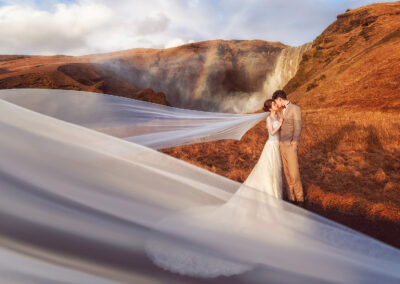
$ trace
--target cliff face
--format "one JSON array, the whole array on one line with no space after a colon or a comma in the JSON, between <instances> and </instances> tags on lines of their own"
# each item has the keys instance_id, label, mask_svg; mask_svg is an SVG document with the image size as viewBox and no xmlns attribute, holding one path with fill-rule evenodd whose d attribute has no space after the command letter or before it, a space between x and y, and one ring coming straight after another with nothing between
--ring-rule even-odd
<instances>
[{"instance_id":1,"label":"cliff face","mask_svg":"<svg viewBox=\"0 0 400 284\"><path fill-rule=\"evenodd\" d=\"M283 44L258 40L248 41L228 41L216 40L189 44L164 50L138 49L92 58L97 62L103 64L129 81L142 88L151 88L165 93L169 102L174 106L186 108L214 111L231 112L250 112L259 109L266 97L264 90L264 84L268 76L274 69L275 63L282 49L287 47Z\"/></svg>"},{"instance_id":2,"label":"cliff face","mask_svg":"<svg viewBox=\"0 0 400 284\"><path fill-rule=\"evenodd\" d=\"M393 3L375 4L352 10L337 16L337 20L333 23L319 36L315 39L310 50L305 53L296 76L284 87L291 95L291 99L298 102L302 107L309 109L314 108L337 107L341 109L395 111L400 111L400 2Z\"/></svg>"},{"instance_id":3,"label":"cliff face","mask_svg":"<svg viewBox=\"0 0 400 284\"><path fill-rule=\"evenodd\" d=\"M66 56L0 56L0 88L55 88L81 90L113 94L165 104L168 103L177 107L211 111L240 113L257 111L276 89L282 88L296 73L303 53L309 48L310 44L299 47L288 47L278 42L270 42L258 40L235 40L231 41L216 40L189 44L169 49L135 49L111 53L76 57Z\"/></svg>"}]
</instances>

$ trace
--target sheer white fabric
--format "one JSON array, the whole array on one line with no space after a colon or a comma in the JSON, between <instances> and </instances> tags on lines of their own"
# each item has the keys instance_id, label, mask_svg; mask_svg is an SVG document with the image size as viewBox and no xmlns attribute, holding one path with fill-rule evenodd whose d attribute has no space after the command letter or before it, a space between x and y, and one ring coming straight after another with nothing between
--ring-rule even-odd
<instances>
[{"instance_id":1,"label":"sheer white fabric","mask_svg":"<svg viewBox=\"0 0 400 284\"><path fill-rule=\"evenodd\" d=\"M78 91L42 89L13 89L11 90L0 90L0 98L43 114L89 128L155 149L167 148L173 146L227 139L233 139L240 140L244 133L267 116L267 113L249 114L235 114L208 112L182 109L109 95Z\"/></svg>"},{"instance_id":2,"label":"sheer white fabric","mask_svg":"<svg viewBox=\"0 0 400 284\"><path fill-rule=\"evenodd\" d=\"M56 278L60 283L217 283L225 282L250 283L398 283L400 279L400 254L398 250L357 232L273 197L263 192L212 173L148 148L87 128L32 111L4 100L0 100L0 249L0 272L5 283L54 283ZM185 277L159 269L148 260L145 248L155 240L162 245L171 244L181 252L186 249L193 254L230 264L226 274L241 273L224 279ZM221 275L220 269L215 273L204 267L196 267L195 275L205 277ZM194 275L186 269L182 273Z\"/></svg>"},{"instance_id":3,"label":"sheer white fabric","mask_svg":"<svg viewBox=\"0 0 400 284\"><path fill-rule=\"evenodd\" d=\"M200 208L183 212L175 216L164 219L157 225L157 229L163 231L182 222L187 218L198 223L219 223L219 229L230 235L245 234L248 230L253 231L252 226L268 221L272 212L267 206L278 206L273 201L269 202L270 196L277 198L282 198L282 186L281 163L279 148L279 134L272 135L269 131L269 137L255 166L243 184L227 202L221 206ZM254 266L239 261L235 262L222 258L218 258L192 250L185 242L168 241L157 236L148 240L146 244L146 252L155 264L162 268L182 274L203 277L231 276L251 270ZM277 128L280 121L273 121L272 127ZM211 235L207 237L212 239Z\"/></svg>"}]
</instances>

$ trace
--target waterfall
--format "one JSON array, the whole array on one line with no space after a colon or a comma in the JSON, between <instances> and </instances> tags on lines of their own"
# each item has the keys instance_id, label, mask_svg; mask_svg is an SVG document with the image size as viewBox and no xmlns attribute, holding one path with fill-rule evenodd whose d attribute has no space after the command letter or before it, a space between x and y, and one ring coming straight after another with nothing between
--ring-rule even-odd
<instances>
[{"instance_id":1,"label":"waterfall","mask_svg":"<svg viewBox=\"0 0 400 284\"><path fill-rule=\"evenodd\" d=\"M207 46L191 52L184 48L178 48L172 56L159 51L158 56L152 53L142 60L135 52L129 60L106 60L101 62L108 68L123 78L132 83L139 88L151 88L156 91L164 92L171 105L177 107L191 109L232 113L248 113L257 111L261 109L266 99L270 98L275 90L281 89L295 76L302 58L303 53L311 47L311 42L297 47L290 47L282 49L274 47L267 43L258 46L250 42L250 47L242 47L223 42Z\"/></svg>"},{"instance_id":2,"label":"waterfall","mask_svg":"<svg viewBox=\"0 0 400 284\"><path fill-rule=\"evenodd\" d=\"M290 47L282 50L280 54L277 59L274 70L269 74L268 74L263 87L263 93L266 94L267 98L270 98L275 90L282 89L295 75L299 67L300 63L302 59L302 55L312 46L312 42L296 47Z\"/></svg>"},{"instance_id":3,"label":"waterfall","mask_svg":"<svg viewBox=\"0 0 400 284\"><path fill-rule=\"evenodd\" d=\"M267 73L265 81L264 81L262 90L243 96L237 96L228 98L224 98L220 108L223 111L237 113L249 113L257 111L261 109L266 99L271 98L273 93L277 90L282 89L296 74L304 53L312 46L312 43L307 43L297 47L290 47L283 49L277 57L273 70Z\"/></svg>"},{"instance_id":4,"label":"waterfall","mask_svg":"<svg viewBox=\"0 0 400 284\"><path fill-rule=\"evenodd\" d=\"M249 113L257 111L261 109L266 99L271 98L273 93L277 90L283 88L296 74L304 53L312 46L312 43L307 43L297 47L290 47L283 49L277 57L273 70L267 73L261 90L253 93L243 93L243 95L239 95L227 97L222 97L218 103L219 111L237 113Z\"/></svg>"}]
</instances>

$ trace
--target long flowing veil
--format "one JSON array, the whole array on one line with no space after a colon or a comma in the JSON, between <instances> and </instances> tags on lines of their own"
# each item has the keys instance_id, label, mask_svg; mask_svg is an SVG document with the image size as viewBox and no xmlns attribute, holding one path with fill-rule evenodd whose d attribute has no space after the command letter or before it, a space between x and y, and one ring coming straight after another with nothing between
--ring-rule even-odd
<instances>
[{"instance_id":1,"label":"long flowing veil","mask_svg":"<svg viewBox=\"0 0 400 284\"><path fill-rule=\"evenodd\" d=\"M233 283L366 283L398 283L400 279L400 254L398 250L362 234L280 200L258 193L256 200L243 195L233 194L244 185L146 147L160 148L197 142L239 138L253 125L264 118L265 114L244 115L220 114L177 109L110 96L79 92L21 89L0 92L0 275L4 283ZM159 269L145 256L144 245L147 239L153 237L187 247L202 254L253 268L244 273L233 277L205 279L183 276ZM240 215L222 220L212 213L215 208L229 204L232 198L260 208L241 231L227 231L221 228L221 223L234 225ZM194 212L199 209L210 208L210 216L206 219L197 219L186 212ZM159 222L173 216L180 216L166 227L158 226ZM256 190L248 187L247 192Z\"/></svg>"},{"instance_id":2,"label":"long flowing veil","mask_svg":"<svg viewBox=\"0 0 400 284\"><path fill-rule=\"evenodd\" d=\"M156 149L168 148L173 146L227 139L234 139L238 140L252 127L267 116L267 113L249 114L233 114L198 111L177 108L115 96L88 92L76 91L41 89L14 89L10 90L0 90L0 98L34 111L62 120L89 128L139 144Z\"/></svg>"}]
</instances>

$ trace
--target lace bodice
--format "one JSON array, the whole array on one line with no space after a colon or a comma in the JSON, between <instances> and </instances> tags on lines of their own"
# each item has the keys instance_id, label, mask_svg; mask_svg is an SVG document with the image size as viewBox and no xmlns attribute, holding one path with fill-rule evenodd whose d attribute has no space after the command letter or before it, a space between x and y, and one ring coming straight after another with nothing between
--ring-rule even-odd
<instances>
[{"instance_id":1,"label":"lace bodice","mask_svg":"<svg viewBox=\"0 0 400 284\"><path fill-rule=\"evenodd\" d=\"M279 143L279 133L278 131L275 135L271 135L270 132L270 130L268 128L267 126L267 128L269 135L268 141L272 142L273 141L278 141ZM278 120L274 120L272 123L272 125L274 129L279 126L279 122Z\"/></svg>"}]
</instances>

